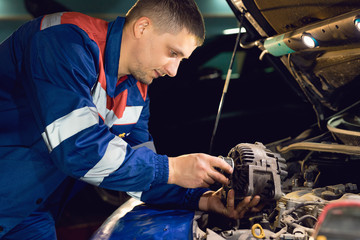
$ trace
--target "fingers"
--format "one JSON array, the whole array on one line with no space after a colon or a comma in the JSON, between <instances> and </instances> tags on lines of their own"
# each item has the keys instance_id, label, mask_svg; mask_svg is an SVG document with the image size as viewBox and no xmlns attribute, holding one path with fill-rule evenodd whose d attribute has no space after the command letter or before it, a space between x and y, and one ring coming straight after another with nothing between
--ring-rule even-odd
<instances>
[{"instance_id":1,"label":"fingers","mask_svg":"<svg viewBox=\"0 0 360 240\"><path fill-rule=\"evenodd\" d=\"M224 175L219 172L215 170L211 170L208 172L208 176L215 182L215 181L227 185L229 184L229 179L224 176Z\"/></svg>"},{"instance_id":2,"label":"fingers","mask_svg":"<svg viewBox=\"0 0 360 240\"><path fill-rule=\"evenodd\" d=\"M211 156L208 157L211 157L209 162L211 166L211 168L209 172L208 173L209 176L215 181L226 185L229 184L229 179L226 177L221 173L214 168L219 168L224 171L232 175L233 169L230 165L220 158Z\"/></svg>"},{"instance_id":3,"label":"fingers","mask_svg":"<svg viewBox=\"0 0 360 240\"><path fill-rule=\"evenodd\" d=\"M210 178L203 179L204 184L203 187L207 187L206 188L215 183L215 180L213 178L209 177Z\"/></svg>"},{"instance_id":4,"label":"fingers","mask_svg":"<svg viewBox=\"0 0 360 240\"><path fill-rule=\"evenodd\" d=\"M235 193L233 189L232 189L228 191L227 199L226 214L224 214L230 218L237 219L242 218L244 214L248 211L249 204L251 199L251 197L247 197L236 206L236 209L235 206Z\"/></svg>"},{"instance_id":5,"label":"fingers","mask_svg":"<svg viewBox=\"0 0 360 240\"><path fill-rule=\"evenodd\" d=\"M254 196L249 204L248 208L252 210L250 211L254 211L253 212L257 210L257 207L259 207L260 200L260 196Z\"/></svg>"},{"instance_id":6,"label":"fingers","mask_svg":"<svg viewBox=\"0 0 360 240\"><path fill-rule=\"evenodd\" d=\"M260 197L258 196L256 196L251 199L251 196L246 196L243 201L239 203L236 209L236 210L240 212L240 211L244 211L246 212L250 210L251 211L252 211L254 207L258 205L260 201Z\"/></svg>"},{"instance_id":7,"label":"fingers","mask_svg":"<svg viewBox=\"0 0 360 240\"><path fill-rule=\"evenodd\" d=\"M233 169L230 165L220 158L211 156L211 158L210 163L212 167L216 167L221 169L226 172L230 174L232 174L233 170Z\"/></svg>"},{"instance_id":8,"label":"fingers","mask_svg":"<svg viewBox=\"0 0 360 240\"><path fill-rule=\"evenodd\" d=\"M238 219L243 218L246 213L251 211L252 212L256 211L259 205L260 197L256 196L252 198L251 196L246 197L235 207L235 193L233 189L229 190L227 194L226 205L221 200L222 192L225 191L221 188L215 192L211 191L209 194L205 194L200 198L199 205L199 210L212 211L216 212L233 219Z\"/></svg>"},{"instance_id":9,"label":"fingers","mask_svg":"<svg viewBox=\"0 0 360 240\"><path fill-rule=\"evenodd\" d=\"M231 190L227 193L226 206L227 207L222 206L222 214L228 217L233 218L234 218L234 192L235 191Z\"/></svg>"},{"instance_id":10,"label":"fingers","mask_svg":"<svg viewBox=\"0 0 360 240\"><path fill-rule=\"evenodd\" d=\"M214 168L220 168L225 172L232 173L233 170L232 167L223 160L217 157L205 154L190 154L176 157L169 157L169 171L168 184L176 184L182 187L190 188L203 187L208 187L216 182L224 184L229 184L229 180L225 176Z\"/></svg>"},{"instance_id":11,"label":"fingers","mask_svg":"<svg viewBox=\"0 0 360 240\"><path fill-rule=\"evenodd\" d=\"M260 200L260 196L255 196L254 199L254 203L251 205L254 205L251 210L253 212L258 212L260 211L265 207L266 203L264 202L260 202L261 198Z\"/></svg>"},{"instance_id":12,"label":"fingers","mask_svg":"<svg viewBox=\"0 0 360 240\"><path fill-rule=\"evenodd\" d=\"M248 208L248 204L250 203L251 197L252 196L248 196L246 197L238 204L236 208L238 211L243 210Z\"/></svg>"},{"instance_id":13,"label":"fingers","mask_svg":"<svg viewBox=\"0 0 360 240\"><path fill-rule=\"evenodd\" d=\"M234 208L235 201L235 197L234 190L230 189L232 190L229 190L227 197L227 206L228 210L231 210L231 212Z\"/></svg>"},{"instance_id":14,"label":"fingers","mask_svg":"<svg viewBox=\"0 0 360 240\"><path fill-rule=\"evenodd\" d=\"M243 217L247 212L255 212L259 211L257 207L260 201L260 197L258 196L253 197L249 196L245 197L235 208L235 194L233 189L232 189L228 192L227 199L226 212L223 214L231 218L235 219L239 219Z\"/></svg>"}]
</instances>

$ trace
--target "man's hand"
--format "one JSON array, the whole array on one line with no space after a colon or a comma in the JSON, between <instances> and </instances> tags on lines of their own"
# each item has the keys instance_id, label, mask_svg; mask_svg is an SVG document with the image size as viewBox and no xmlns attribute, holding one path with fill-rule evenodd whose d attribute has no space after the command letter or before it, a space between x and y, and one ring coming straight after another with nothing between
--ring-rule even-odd
<instances>
[{"instance_id":1,"label":"man's hand","mask_svg":"<svg viewBox=\"0 0 360 240\"><path fill-rule=\"evenodd\" d=\"M234 206L234 198L235 200L234 190L230 190L228 193L227 206L224 206L221 200L221 192L223 190L222 188L215 192L211 191L207 192L202 195L199 202L199 209L203 211L207 211L219 213L230 218L235 219L239 219L243 217L247 212L259 212L262 208L261 204L259 204L260 200L260 196L256 196L252 198L252 200L250 196L243 198L245 199L236 206Z\"/></svg>"},{"instance_id":2,"label":"man's hand","mask_svg":"<svg viewBox=\"0 0 360 240\"><path fill-rule=\"evenodd\" d=\"M194 154L184 155L177 157L169 157L169 175L168 184L176 184L183 187L188 188L208 187L216 182L224 184L228 184L229 180L222 174L213 167L216 167L230 174L231 174L233 170L230 165L220 158L200 153Z\"/></svg>"}]
</instances>

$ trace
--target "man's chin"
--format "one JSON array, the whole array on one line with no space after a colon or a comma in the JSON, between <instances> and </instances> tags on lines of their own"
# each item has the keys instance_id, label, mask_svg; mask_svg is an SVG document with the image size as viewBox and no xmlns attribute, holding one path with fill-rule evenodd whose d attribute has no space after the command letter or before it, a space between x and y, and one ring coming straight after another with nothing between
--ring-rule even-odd
<instances>
[{"instance_id":1,"label":"man's chin","mask_svg":"<svg viewBox=\"0 0 360 240\"><path fill-rule=\"evenodd\" d=\"M153 78L150 78L146 79L139 79L138 81L143 84L148 85L149 85L153 82Z\"/></svg>"}]
</instances>

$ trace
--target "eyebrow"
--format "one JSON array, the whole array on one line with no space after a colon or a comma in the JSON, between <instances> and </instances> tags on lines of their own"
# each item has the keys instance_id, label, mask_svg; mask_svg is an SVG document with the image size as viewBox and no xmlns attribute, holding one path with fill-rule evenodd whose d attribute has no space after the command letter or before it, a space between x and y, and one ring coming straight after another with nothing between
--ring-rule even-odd
<instances>
[{"instance_id":1,"label":"eyebrow","mask_svg":"<svg viewBox=\"0 0 360 240\"><path fill-rule=\"evenodd\" d=\"M186 59L188 59L188 57L185 57L184 53L179 49L178 49L175 47L169 47L172 49L179 55L183 58Z\"/></svg>"}]
</instances>

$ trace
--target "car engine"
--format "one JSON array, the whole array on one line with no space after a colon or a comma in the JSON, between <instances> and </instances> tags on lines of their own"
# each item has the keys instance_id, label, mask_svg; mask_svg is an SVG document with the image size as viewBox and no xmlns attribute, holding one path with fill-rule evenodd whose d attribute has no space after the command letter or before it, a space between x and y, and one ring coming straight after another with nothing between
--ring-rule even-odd
<instances>
[{"instance_id":1,"label":"car engine","mask_svg":"<svg viewBox=\"0 0 360 240\"><path fill-rule=\"evenodd\" d=\"M243 143L237 145L229 151L228 156L224 158L228 162L233 160L234 172L230 177L231 181L228 186L223 186L223 198L226 199L226 194L230 189L234 189L236 202L241 201L243 197L259 195L264 206L261 211L255 214L250 214L237 221L228 219L219 215L210 213L197 213L196 229L194 239L292 239L301 240L314 239L314 233L318 220L326 205L334 202L343 201L360 200L359 190L357 185L359 180L356 173L360 166L359 162L359 152L353 151L359 147L344 144L329 131L314 137L316 130L310 129L300 134L297 138L290 140L283 140L266 146L259 142L253 144ZM343 148L349 147L347 154Z\"/></svg>"}]
</instances>

